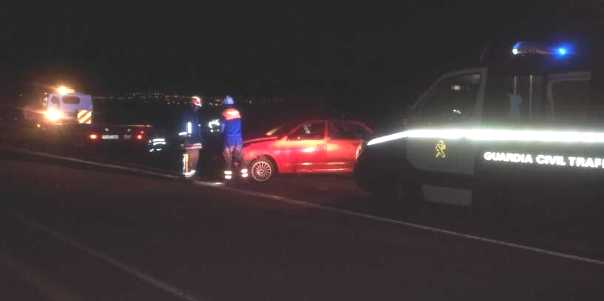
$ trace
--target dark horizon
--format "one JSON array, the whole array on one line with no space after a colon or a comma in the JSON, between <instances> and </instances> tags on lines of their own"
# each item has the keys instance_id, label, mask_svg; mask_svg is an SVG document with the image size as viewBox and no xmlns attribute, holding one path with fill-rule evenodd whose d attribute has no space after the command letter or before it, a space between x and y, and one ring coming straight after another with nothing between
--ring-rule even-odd
<instances>
[{"instance_id":1,"label":"dark horizon","mask_svg":"<svg viewBox=\"0 0 604 301\"><path fill-rule=\"evenodd\" d=\"M410 1L396 7L367 8L354 6L282 7L253 5L231 8L218 7L186 8L123 7L119 9L82 10L75 8L9 15L0 39L6 47L1 50L4 90L17 85L21 86L66 83L94 94L107 94L151 90L188 93L265 95L269 94L324 95L372 94L375 90L400 88L411 90L443 70L449 63L457 61L478 61L481 49L489 42L501 35L540 29L539 24L556 29L555 20L572 21L572 15L592 8L592 4L563 1L519 5L484 3L450 3L446 1Z\"/></svg>"}]
</instances>

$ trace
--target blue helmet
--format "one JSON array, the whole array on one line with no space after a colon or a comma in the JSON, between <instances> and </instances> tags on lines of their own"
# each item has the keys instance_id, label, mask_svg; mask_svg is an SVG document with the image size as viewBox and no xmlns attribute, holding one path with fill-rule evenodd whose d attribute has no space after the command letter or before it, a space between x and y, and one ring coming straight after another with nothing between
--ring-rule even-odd
<instances>
[{"instance_id":1,"label":"blue helmet","mask_svg":"<svg viewBox=\"0 0 604 301\"><path fill-rule=\"evenodd\" d=\"M223 105L234 105L235 103L234 98L228 95L224 98Z\"/></svg>"}]
</instances>

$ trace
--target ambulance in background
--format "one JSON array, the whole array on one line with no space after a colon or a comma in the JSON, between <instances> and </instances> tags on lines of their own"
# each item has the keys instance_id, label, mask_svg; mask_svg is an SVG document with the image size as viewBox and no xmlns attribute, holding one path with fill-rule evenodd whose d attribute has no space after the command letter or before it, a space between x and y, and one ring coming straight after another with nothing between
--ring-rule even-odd
<instances>
[{"instance_id":1,"label":"ambulance in background","mask_svg":"<svg viewBox=\"0 0 604 301\"><path fill-rule=\"evenodd\" d=\"M59 86L52 91L44 93L41 103L36 104L26 107L24 111L25 119L34 122L39 127L43 125L49 126L67 124L92 124L93 114L93 105L92 96L84 93L76 92L75 90L65 86Z\"/></svg>"},{"instance_id":2,"label":"ambulance in background","mask_svg":"<svg viewBox=\"0 0 604 301\"><path fill-rule=\"evenodd\" d=\"M63 86L59 86L55 91L47 94L43 100L43 106L45 109L45 115L47 122L56 123L67 123L88 124L92 124L93 104L91 95L80 93L70 88Z\"/></svg>"}]
</instances>

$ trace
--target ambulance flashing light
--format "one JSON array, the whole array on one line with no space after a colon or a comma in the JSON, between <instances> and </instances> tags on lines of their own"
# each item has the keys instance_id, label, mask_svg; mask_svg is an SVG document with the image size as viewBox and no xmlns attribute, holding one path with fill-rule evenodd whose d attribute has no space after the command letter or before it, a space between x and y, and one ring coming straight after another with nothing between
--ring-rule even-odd
<instances>
[{"instance_id":1,"label":"ambulance flashing light","mask_svg":"<svg viewBox=\"0 0 604 301\"><path fill-rule=\"evenodd\" d=\"M66 95L75 93L75 90L69 87L63 85L56 87L56 92L60 95Z\"/></svg>"}]
</instances>

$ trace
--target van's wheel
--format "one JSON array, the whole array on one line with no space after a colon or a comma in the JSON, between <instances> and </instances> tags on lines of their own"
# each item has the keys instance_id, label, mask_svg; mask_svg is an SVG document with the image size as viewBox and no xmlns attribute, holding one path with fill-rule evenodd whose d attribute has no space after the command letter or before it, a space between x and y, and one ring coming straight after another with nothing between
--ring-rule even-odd
<instances>
[{"instance_id":1,"label":"van's wheel","mask_svg":"<svg viewBox=\"0 0 604 301\"><path fill-rule=\"evenodd\" d=\"M276 173L276 169L274 163L269 158L265 157L261 157L254 160L250 163L249 168L250 175L253 180L257 182L266 182L270 180Z\"/></svg>"}]
</instances>

